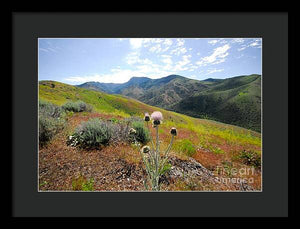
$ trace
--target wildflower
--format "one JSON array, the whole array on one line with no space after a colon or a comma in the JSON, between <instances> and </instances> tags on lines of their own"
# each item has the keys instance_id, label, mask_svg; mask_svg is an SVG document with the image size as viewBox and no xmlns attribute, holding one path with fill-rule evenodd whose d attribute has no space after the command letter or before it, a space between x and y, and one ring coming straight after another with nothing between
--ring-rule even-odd
<instances>
[{"instance_id":1,"label":"wildflower","mask_svg":"<svg viewBox=\"0 0 300 229\"><path fill-rule=\"evenodd\" d=\"M150 151L150 147L149 146L146 146L142 147L142 152L145 153L149 153Z\"/></svg>"},{"instance_id":2,"label":"wildflower","mask_svg":"<svg viewBox=\"0 0 300 229\"><path fill-rule=\"evenodd\" d=\"M163 118L163 116L161 112L157 111L156 111L152 113L151 116L152 120L157 121L161 121Z\"/></svg>"},{"instance_id":3,"label":"wildflower","mask_svg":"<svg viewBox=\"0 0 300 229\"><path fill-rule=\"evenodd\" d=\"M178 135L177 134L177 129L174 127L172 127L170 133L174 136Z\"/></svg>"},{"instance_id":4,"label":"wildflower","mask_svg":"<svg viewBox=\"0 0 300 229\"><path fill-rule=\"evenodd\" d=\"M160 191L160 178L165 172L164 168L168 160L168 154L170 151L174 140L174 136L176 136L177 132L176 128L172 127L170 131L172 137L169 145L165 152L164 152L162 156L159 145L160 145L158 126L162 123L163 117L162 112L156 111L151 114L152 125L156 128L156 148L151 137L152 149L148 146L143 146L140 150L143 161L145 165L146 171L149 176L149 180L144 180L144 185L147 191L149 186L147 185L148 181L151 185L152 190L156 191ZM149 113L145 113L144 119L146 122L150 121Z\"/></svg>"},{"instance_id":5,"label":"wildflower","mask_svg":"<svg viewBox=\"0 0 300 229\"><path fill-rule=\"evenodd\" d=\"M144 119L146 122L150 121L150 117L149 113L145 113L145 115Z\"/></svg>"},{"instance_id":6,"label":"wildflower","mask_svg":"<svg viewBox=\"0 0 300 229\"><path fill-rule=\"evenodd\" d=\"M129 134L135 134L136 132L136 130L132 128L129 130Z\"/></svg>"}]
</instances>

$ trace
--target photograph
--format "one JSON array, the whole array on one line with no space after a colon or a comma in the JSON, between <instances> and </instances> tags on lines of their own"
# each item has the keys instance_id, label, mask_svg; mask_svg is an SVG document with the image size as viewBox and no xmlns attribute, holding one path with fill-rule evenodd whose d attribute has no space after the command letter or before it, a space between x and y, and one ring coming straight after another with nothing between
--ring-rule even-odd
<instances>
[{"instance_id":1,"label":"photograph","mask_svg":"<svg viewBox=\"0 0 300 229\"><path fill-rule=\"evenodd\" d=\"M263 170L262 149L263 123L262 98L263 70L262 66L263 42L262 37L155 37L151 38L113 37L109 38L77 37L39 37L37 41L38 91L38 113L37 176L37 192L263 192Z\"/></svg>"}]
</instances>

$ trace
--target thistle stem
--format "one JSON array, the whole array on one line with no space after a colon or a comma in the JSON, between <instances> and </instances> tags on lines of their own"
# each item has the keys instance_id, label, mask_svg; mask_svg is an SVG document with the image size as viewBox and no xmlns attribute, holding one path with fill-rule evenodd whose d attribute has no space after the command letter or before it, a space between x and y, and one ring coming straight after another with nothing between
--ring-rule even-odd
<instances>
[{"instance_id":1,"label":"thistle stem","mask_svg":"<svg viewBox=\"0 0 300 229\"><path fill-rule=\"evenodd\" d=\"M170 143L166 151L165 150L164 158L160 166L160 170L163 169L164 164L166 163L168 154L172 146L174 138L174 135L172 135Z\"/></svg>"},{"instance_id":2,"label":"thistle stem","mask_svg":"<svg viewBox=\"0 0 300 229\"><path fill-rule=\"evenodd\" d=\"M147 123L147 127L150 135L150 140L152 145L153 151L154 149L154 145L152 136L149 126L148 121Z\"/></svg>"},{"instance_id":3,"label":"thistle stem","mask_svg":"<svg viewBox=\"0 0 300 229\"><path fill-rule=\"evenodd\" d=\"M156 127L156 144L155 161L155 176L154 180L155 184L155 190L158 190L159 182L159 160L158 156L159 152L159 137L158 124Z\"/></svg>"}]
</instances>

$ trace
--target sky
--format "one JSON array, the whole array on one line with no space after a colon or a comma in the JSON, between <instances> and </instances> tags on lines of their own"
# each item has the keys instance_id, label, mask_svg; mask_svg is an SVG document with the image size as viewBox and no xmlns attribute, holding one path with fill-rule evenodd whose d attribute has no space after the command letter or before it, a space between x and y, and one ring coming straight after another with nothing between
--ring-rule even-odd
<instances>
[{"instance_id":1,"label":"sky","mask_svg":"<svg viewBox=\"0 0 300 229\"><path fill-rule=\"evenodd\" d=\"M58 39L39 38L38 61L38 76L39 80L53 80L73 85L77 85L90 81L94 81L108 83L123 83L128 81L132 77L148 77L154 79L164 77L172 74L176 74L192 79L203 80L209 78L213 78L222 79L241 75L258 74L262 74L262 42L261 38L92 38L56 38Z\"/></svg>"}]
</instances>

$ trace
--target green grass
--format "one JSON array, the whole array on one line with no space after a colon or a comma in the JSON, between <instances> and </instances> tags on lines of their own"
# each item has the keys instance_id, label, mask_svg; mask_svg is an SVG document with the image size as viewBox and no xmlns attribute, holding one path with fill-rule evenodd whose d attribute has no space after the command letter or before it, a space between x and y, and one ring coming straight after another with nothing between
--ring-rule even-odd
<instances>
[{"instance_id":1,"label":"green grass","mask_svg":"<svg viewBox=\"0 0 300 229\"><path fill-rule=\"evenodd\" d=\"M53 81L41 81L39 84L39 99L51 102L57 105L62 105L68 101L75 101L80 100L92 106L94 112L108 114L115 119L124 118L135 116L142 117L146 111L150 113L156 110L161 111L164 117L162 127L168 130L172 127L176 127L179 134L176 141L180 139L180 133L185 131L190 133L190 139L188 139L192 144L197 146L200 145L218 154L225 153L217 146L225 143L233 146L238 145L246 148L260 148L261 144L261 134L257 132L232 125L226 124L220 122L204 119L195 118L185 115L155 107L145 104L136 100L123 97L119 95L113 95L81 88ZM251 89L250 91L246 93L251 93ZM191 154L193 154L191 149Z\"/></svg>"},{"instance_id":2,"label":"green grass","mask_svg":"<svg viewBox=\"0 0 300 229\"><path fill-rule=\"evenodd\" d=\"M178 103L173 105L172 110L176 111L195 117L200 118L204 117L239 126L259 132L261 131L261 76L257 75L248 75L250 76L245 76L226 79L212 87L199 93L197 93L190 97L184 99Z\"/></svg>"},{"instance_id":3,"label":"green grass","mask_svg":"<svg viewBox=\"0 0 300 229\"><path fill-rule=\"evenodd\" d=\"M72 181L72 189L75 191L94 191L94 179L92 178L88 179L84 178L82 175L77 178L74 178Z\"/></svg>"},{"instance_id":4,"label":"green grass","mask_svg":"<svg viewBox=\"0 0 300 229\"><path fill-rule=\"evenodd\" d=\"M196 152L196 148L195 146L190 140L186 139L180 139L182 140L175 141L173 148L176 152L180 153L184 153L186 155L190 157L194 155Z\"/></svg>"}]
</instances>

